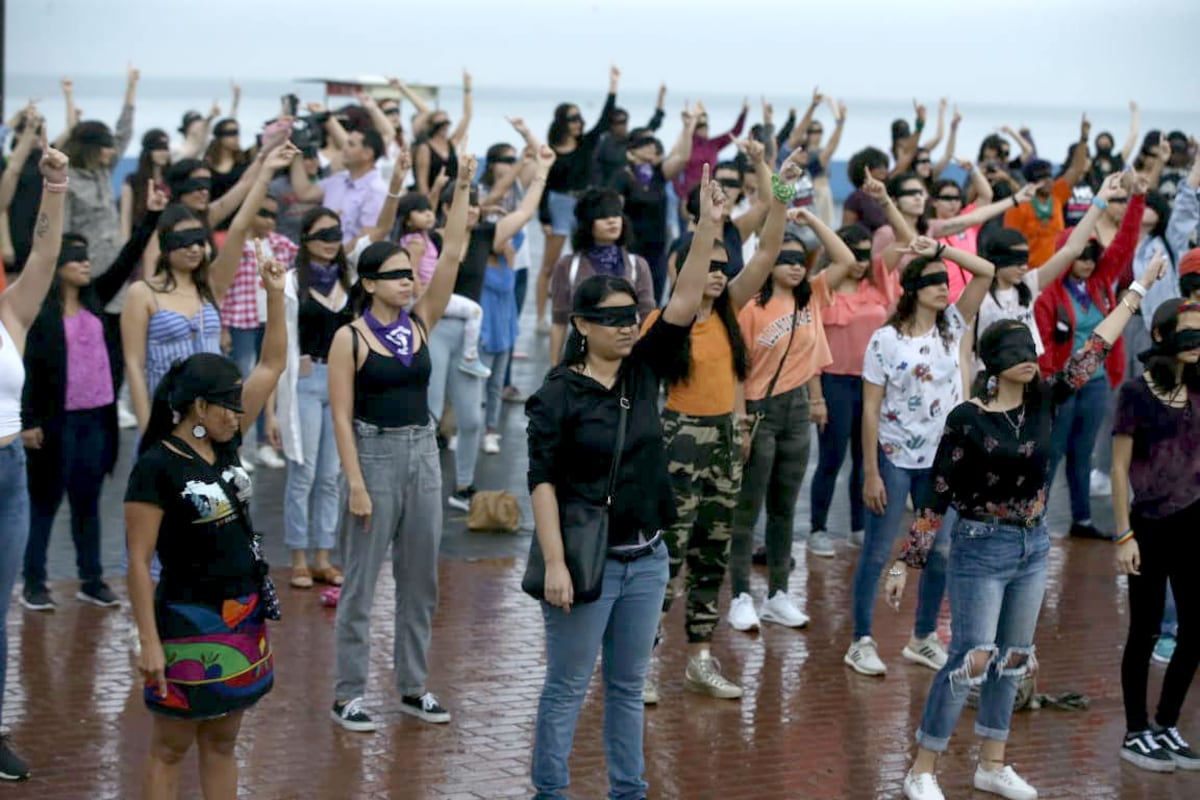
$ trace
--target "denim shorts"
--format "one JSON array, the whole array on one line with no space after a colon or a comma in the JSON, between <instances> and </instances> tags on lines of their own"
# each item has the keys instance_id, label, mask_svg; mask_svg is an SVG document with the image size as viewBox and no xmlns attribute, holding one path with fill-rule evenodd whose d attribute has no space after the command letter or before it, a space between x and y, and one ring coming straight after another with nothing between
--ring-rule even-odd
<instances>
[{"instance_id":1,"label":"denim shorts","mask_svg":"<svg viewBox=\"0 0 1200 800\"><path fill-rule=\"evenodd\" d=\"M551 230L554 235L567 236L572 234L576 226L575 209L578 197L570 194L548 191L548 202Z\"/></svg>"}]
</instances>

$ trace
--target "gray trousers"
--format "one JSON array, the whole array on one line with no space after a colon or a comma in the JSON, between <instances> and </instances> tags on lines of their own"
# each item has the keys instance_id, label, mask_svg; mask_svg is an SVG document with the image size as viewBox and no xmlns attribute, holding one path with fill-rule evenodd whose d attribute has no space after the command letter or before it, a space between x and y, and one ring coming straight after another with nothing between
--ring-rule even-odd
<instances>
[{"instance_id":1,"label":"gray trousers","mask_svg":"<svg viewBox=\"0 0 1200 800\"><path fill-rule=\"evenodd\" d=\"M438 554L442 531L441 470L433 425L381 429L355 420L355 430L359 459L372 509L369 528L364 530L361 518L344 513L339 542L344 576L336 617L335 699L342 703L366 694L371 636L370 618L379 572L390 550L395 587L394 632L394 667L397 690L406 697L424 694L432 621L438 599Z\"/></svg>"}]
</instances>

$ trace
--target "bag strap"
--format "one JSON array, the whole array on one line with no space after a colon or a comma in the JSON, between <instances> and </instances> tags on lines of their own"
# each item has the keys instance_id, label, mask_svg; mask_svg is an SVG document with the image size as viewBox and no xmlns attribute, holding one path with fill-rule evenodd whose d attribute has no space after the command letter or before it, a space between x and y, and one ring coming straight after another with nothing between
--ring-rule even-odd
<instances>
[{"instance_id":1,"label":"bag strap","mask_svg":"<svg viewBox=\"0 0 1200 800\"><path fill-rule=\"evenodd\" d=\"M226 480L215 464L211 464L200 455L187 442L176 436L172 435L165 438L167 442L184 454L189 456L213 474L217 482L222 488L242 525L243 530L249 540L253 543L255 535L249 518L247 505L240 500L237 488Z\"/></svg>"},{"instance_id":2,"label":"bag strap","mask_svg":"<svg viewBox=\"0 0 1200 800\"><path fill-rule=\"evenodd\" d=\"M787 357L793 342L798 315L798 308L795 308L791 316L791 328L788 341L777 368L767 388L766 394L764 399L770 399L773 395L773 391L780 376Z\"/></svg>"},{"instance_id":3,"label":"bag strap","mask_svg":"<svg viewBox=\"0 0 1200 800\"><path fill-rule=\"evenodd\" d=\"M615 492L619 467L623 453L623 449L625 441L630 401L626 395L624 377L621 381L619 400L619 416L614 449L606 493L605 506L611 509Z\"/></svg>"}]
</instances>

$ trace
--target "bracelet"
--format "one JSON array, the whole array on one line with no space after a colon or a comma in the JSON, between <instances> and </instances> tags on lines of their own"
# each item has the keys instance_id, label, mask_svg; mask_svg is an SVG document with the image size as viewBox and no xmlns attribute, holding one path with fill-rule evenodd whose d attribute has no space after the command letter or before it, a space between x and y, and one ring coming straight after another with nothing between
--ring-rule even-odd
<instances>
[{"instance_id":1,"label":"bracelet","mask_svg":"<svg viewBox=\"0 0 1200 800\"><path fill-rule=\"evenodd\" d=\"M64 193L67 191L69 183L69 177L64 179L61 183L55 183L45 179L43 179L43 190L53 193Z\"/></svg>"},{"instance_id":2,"label":"bracelet","mask_svg":"<svg viewBox=\"0 0 1200 800\"><path fill-rule=\"evenodd\" d=\"M1011 197L1013 207L1015 208L1019 206L1020 202L1016 194L1012 194Z\"/></svg>"},{"instance_id":3,"label":"bracelet","mask_svg":"<svg viewBox=\"0 0 1200 800\"><path fill-rule=\"evenodd\" d=\"M815 398L810 400L810 405L820 404L825 406L826 402L824 398Z\"/></svg>"},{"instance_id":4,"label":"bracelet","mask_svg":"<svg viewBox=\"0 0 1200 800\"><path fill-rule=\"evenodd\" d=\"M1091 202L1091 206L1092 205L1102 210L1106 209L1109 203L1099 196L1095 196Z\"/></svg>"},{"instance_id":5,"label":"bracelet","mask_svg":"<svg viewBox=\"0 0 1200 800\"><path fill-rule=\"evenodd\" d=\"M1115 544L1120 545L1134 539L1134 532L1132 528L1129 528L1115 540Z\"/></svg>"},{"instance_id":6,"label":"bracelet","mask_svg":"<svg viewBox=\"0 0 1200 800\"><path fill-rule=\"evenodd\" d=\"M904 572L901 568L893 567L888 570L887 575L890 577L898 577L903 576Z\"/></svg>"},{"instance_id":7,"label":"bracelet","mask_svg":"<svg viewBox=\"0 0 1200 800\"><path fill-rule=\"evenodd\" d=\"M1128 287L1130 291L1132 291L1139 295L1141 298L1145 298L1147 294L1147 290L1139 283L1135 281Z\"/></svg>"},{"instance_id":8,"label":"bracelet","mask_svg":"<svg viewBox=\"0 0 1200 800\"><path fill-rule=\"evenodd\" d=\"M780 180L779 175L772 175L772 193L775 199L783 203L787 203L791 201L796 193L795 187Z\"/></svg>"},{"instance_id":9,"label":"bracelet","mask_svg":"<svg viewBox=\"0 0 1200 800\"><path fill-rule=\"evenodd\" d=\"M389 191L387 193L387 197L393 199L400 199L403 195L403 193L393 193Z\"/></svg>"},{"instance_id":10,"label":"bracelet","mask_svg":"<svg viewBox=\"0 0 1200 800\"><path fill-rule=\"evenodd\" d=\"M944 253L947 248L945 244L939 244L937 248L933 257L935 259L941 259Z\"/></svg>"},{"instance_id":11,"label":"bracelet","mask_svg":"<svg viewBox=\"0 0 1200 800\"><path fill-rule=\"evenodd\" d=\"M1129 310L1132 315L1136 315L1138 313L1138 309L1129 301L1129 295L1127 294L1122 297L1121 304Z\"/></svg>"}]
</instances>

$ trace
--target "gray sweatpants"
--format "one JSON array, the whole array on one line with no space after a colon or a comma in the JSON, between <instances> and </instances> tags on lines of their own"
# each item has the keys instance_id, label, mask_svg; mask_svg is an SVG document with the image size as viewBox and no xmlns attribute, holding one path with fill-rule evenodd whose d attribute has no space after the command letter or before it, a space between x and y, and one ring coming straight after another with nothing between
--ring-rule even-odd
<instances>
[{"instance_id":1,"label":"gray sweatpants","mask_svg":"<svg viewBox=\"0 0 1200 800\"><path fill-rule=\"evenodd\" d=\"M335 699L341 703L365 695L371 638L370 619L377 580L390 546L395 590L394 670L397 689L404 697L424 694L432 620L438 601L438 554L442 531L441 470L433 425L381 429L355 420L355 430L359 459L372 509L369 529L364 530L361 518L344 513L339 542L344 578L336 615Z\"/></svg>"}]
</instances>

